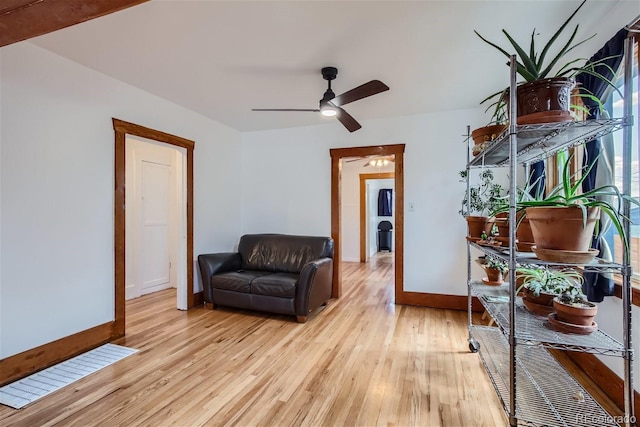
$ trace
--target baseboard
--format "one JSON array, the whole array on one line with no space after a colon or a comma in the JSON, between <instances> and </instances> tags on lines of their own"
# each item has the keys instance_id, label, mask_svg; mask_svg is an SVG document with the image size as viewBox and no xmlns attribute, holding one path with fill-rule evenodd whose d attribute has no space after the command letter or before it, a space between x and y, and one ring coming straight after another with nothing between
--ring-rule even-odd
<instances>
[{"instance_id":1,"label":"baseboard","mask_svg":"<svg viewBox=\"0 0 640 427\"><path fill-rule=\"evenodd\" d=\"M40 346L0 360L0 386L16 380L97 347L118 337L115 331L115 322L108 322Z\"/></svg>"},{"instance_id":2,"label":"baseboard","mask_svg":"<svg viewBox=\"0 0 640 427\"><path fill-rule=\"evenodd\" d=\"M204 304L204 296L203 291L199 291L201 292L194 293L194 306L198 306Z\"/></svg>"},{"instance_id":3,"label":"baseboard","mask_svg":"<svg viewBox=\"0 0 640 427\"><path fill-rule=\"evenodd\" d=\"M463 295L454 295L412 292L406 292L406 291L396 296L396 304L407 305L413 305L425 307L455 310L461 310L466 311L468 308L468 297ZM480 301L475 297L473 297L472 306L474 312L483 312L484 310Z\"/></svg>"},{"instance_id":4,"label":"baseboard","mask_svg":"<svg viewBox=\"0 0 640 427\"><path fill-rule=\"evenodd\" d=\"M583 371L588 378L590 378L622 411L624 408L624 381L604 363L593 354L569 351L558 351L563 353ZM634 390L634 406L637 413L640 407L640 393Z\"/></svg>"}]
</instances>

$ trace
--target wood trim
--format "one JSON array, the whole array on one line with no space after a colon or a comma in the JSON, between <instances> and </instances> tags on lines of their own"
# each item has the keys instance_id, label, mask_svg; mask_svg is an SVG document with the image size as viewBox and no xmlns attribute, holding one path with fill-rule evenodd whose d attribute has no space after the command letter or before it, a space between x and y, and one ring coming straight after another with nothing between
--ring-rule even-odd
<instances>
[{"instance_id":1,"label":"wood trim","mask_svg":"<svg viewBox=\"0 0 640 427\"><path fill-rule=\"evenodd\" d=\"M359 175L360 181L360 185L359 189L360 193L360 255L360 262L367 262L366 237L366 180L371 179L387 179L394 178L395 174L391 172L386 173L375 173L361 174Z\"/></svg>"},{"instance_id":2,"label":"wood trim","mask_svg":"<svg viewBox=\"0 0 640 427\"><path fill-rule=\"evenodd\" d=\"M117 130L115 133L115 150L114 154L115 158L114 163L115 172L114 207L114 250L115 262L114 266L115 300L115 329L120 335L124 336L125 332L125 306L126 302L125 293L126 272L125 263L126 239L125 226L126 222L125 207L125 185L126 177L125 160L126 156L125 143L125 133Z\"/></svg>"},{"instance_id":3,"label":"wood trim","mask_svg":"<svg viewBox=\"0 0 640 427\"><path fill-rule=\"evenodd\" d=\"M116 132L138 136L162 142L187 149L193 150L195 146L195 142L191 140L163 132L128 122L114 118L112 119L113 127Z\"/></svg>"},{"instance_id":4,"label":"wood trim","mask_svg":"<svg viewBox=\"0 0 640 427\"><path fill-rule=\"evenodd\" d=\"M341 193L340 189L341 185L341 166L340 157L331 157L331 235L334 241L334 258L332 288L332 298L339 298L342 294L341 253L341 212L340 205Z\"/></svg>"},{"instance_id":5,"label":"wood trim","mask_svg":"<svg viewBox=\"0 0 640 427\"><path fill-rule=\"evenodd\" d=\"M367 146L344 148L340 148L330 149L330 154L332 158L359 157L392 155L404 153L405 144L392 144L394 145L372 146Z\"/></svg>"},{"instance_id":6,"label":"wood trim","mask_svg":"<svg viewBox=\"0 0 640 427\"><path fill-rule=\"evenodd\" d=\"M394 171L396 200L395 230L394 239L395 300L398 301L398 296L403 293L404 247L404 191L403 160L405 144L395 144L391 145L354 147L330 149L331 163L331 235L334 240L334 264L332 294L332 298L339 298L342 292L341 272L342 268L341 251L341 218L340 207L341 193L340 189L341 175L341 159L348 157L362 157L374 155L380 156L387 155L393 155L395 159L395 167Z\"/></svg>"},{"instance_id":7,"label":"wood trim","mask_svg":"<svg viewBox=\"0 0 640 427\"><path fill-rule=\"evenodd\" d=\"M194 293L194 306L199 306L204 304L204 295L203 291L199 291L201 292Z\"/></svg>"},{"instance_id":8,"label":"wood trim","mask_svg":"<svg viewBox=\"0 0 640 427\"><path fill-rule=\"evenodd\" d=\"M605 364L593 354L587 353L557 350L550 350L562 364L562 358L557 356L558 353L565 355L569 359L589 378L603 391L605 395L615 403L623 413L624 403L624 381L619 377ZM637 411L640 406L640 393L634 390L634 406Z\"/></svg>"},{"instance_id":9,"label":"wood trim","mask_svg":"<svg viewBox=\"0 0 640 427\"><path fill-rule=\"evenodd\" d=\"M75 356L119 337L115 322L108 322L40 346L0 360L0 386L6 384Z\"/></svg>"},{"instance_id":10,"label":"wood trim","mask_svg":"<svg viewBox=\"0 0 640 427\"><path fill-rule=\"evenodd\" d=\"M634 287L632 287L632 304L636 306L640 306L640 288ZM622 299L622 288L621 284L616 281L615 283L614 281L614 290L615 296L621 299Z\"/></svg>"},{"instance_id":11,"label":"wood trim","mask_svg":"<svg viewBox=\"0 0 640 427\"><path fill-rule=\"evenodd\" d=\"M394 228L395 264L394 268L395 276L395 298L396 302L405 298L404 292L404 218L404 143L402 146L402 152L395 154L395 167L394 174L395 182L394 187L396 198L395 207L396 211Z\"/></svg>"},{"instance_id":12,"label":"wood trim","mask_svg":"<svg viewBox=\"0 0 640 427\"><path fill-rule=\"evenodd\" d=\"M115 132L115 182L114 205L114 246L115 268L115 322L121 334L125 334L125 242L126 231L125 174L125 143L127 134L154 140L186 149L186 219L187 245L186 249L187 271L187 307L192 309L196 304L194 293L193 258L193 153L195 142L181 137L113 118L113 128Z\"/></svg>"},{"instance_id":13,"label":"wood trim","mask_svg":"<svg viewBox=\"0 0 640 427\"><path fill-rule=\"evenodd\" d=\"M194 292L194 220L193 222L194 214L194 145L192 141L188 141L192 143L186 147L186 207L186 234L187 245L186 250L187 263L186 267L187 271L187 309L202 304L203 297L198 304ZM203 293L199 292L202 298Z\"/></svg>"},{"instance_id":14,"label":"wood trim","mask_svg":"<svg viewBox=\"0 0 640 427\"><path fill-rule=\"evenodd\" d=\"M468 308L468 296L464 295L453 295L413 292L403 292L401 298L396 300L396 303L406 305L410 305L433 308L466 311ZM473 297L472 304L472 308L474 312L483 312L484 309L480 301L475 297Z\"/></svg>"},{"instance_id":15,"label":"wood trim","mask_svg":"<svg viewBox=\"0 0 640 427\"><path fill-rule=\"evenodd\" d=\"M146 2L146 0L19 0L14 0L0 7L0 47L58 30Z\"/></svg>"}]
</instances>

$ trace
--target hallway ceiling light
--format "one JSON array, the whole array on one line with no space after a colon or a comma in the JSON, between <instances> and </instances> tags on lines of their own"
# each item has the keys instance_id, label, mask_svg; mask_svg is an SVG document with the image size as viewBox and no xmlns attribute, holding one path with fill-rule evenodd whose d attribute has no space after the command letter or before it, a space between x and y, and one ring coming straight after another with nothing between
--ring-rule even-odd
<instances>
[{"instance_id":1,"label":"hallway ceiling light","mask_svg":"<svg viewBox=\"0 0 640 427\"><path fill-rule=\"evenodd\" d=\"M374 158L370 160L367 164L369 166L382 167L387 165L391 163L392 159L391 161L388 157L377 157L379 158Z\"/></svg>"}]
</instances>

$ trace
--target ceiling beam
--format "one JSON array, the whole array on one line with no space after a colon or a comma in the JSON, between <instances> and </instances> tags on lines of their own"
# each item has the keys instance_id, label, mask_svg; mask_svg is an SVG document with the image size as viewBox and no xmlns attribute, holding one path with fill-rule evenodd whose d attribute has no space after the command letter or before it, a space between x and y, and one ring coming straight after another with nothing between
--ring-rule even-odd
<instances>
[{"instance_id":1,"label":"ceiling beam","mask_svg":"<svg viewBox=\"0 0 640 427\"><path fill-rule=\"evenodd\" d=\"M121 10L147 1L149 0L2 0L0 7L0 47L41 35L67 27Z\"/></svg>"}]
</instances>

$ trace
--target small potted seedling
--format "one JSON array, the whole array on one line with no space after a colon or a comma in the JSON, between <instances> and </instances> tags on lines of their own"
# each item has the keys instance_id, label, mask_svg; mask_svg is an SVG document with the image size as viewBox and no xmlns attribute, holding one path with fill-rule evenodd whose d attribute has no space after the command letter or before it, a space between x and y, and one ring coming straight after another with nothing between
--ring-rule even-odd
<instances>
[{"instance_id":1,"label":"small potted seedling","mask_svg":"<svg viewBox=\"0 0 640 427\"><path fill-rule=\"evenodd\" d=\"M530 267L522 267L517 269L517 275L522 277L523 284L518 290L522 290L524 294L523 298L523 302L528 311L534 314L546 316L553 312L553 302L554 298L561 295L565 292L575 289L580 290L582 281L582 275L573 269L558 270L540 266L534 266Z\"/></svg>"},{"instance_id":2,"label":"small potted seedling","mask_svg":"<svg viewBox=\"0 0 640 427\"><path fill-rule=\"evenodd\" d=\"M555 310L554 314L549 315L550 322L554 328L558 329L564 332L583 333L590 333L597 329L597 325L594 321L597 311L597 305L589 301L579 288L572 288L567 290L553 300L553 305Z\"/></svg>"},{"instance_id":3,"label":"small potted seedling","mask_svg":"<svg viewBox=\"0 0 640 427\"><path fill-rule=\"evenodd\" d=\"M487 255L485 262L483 265L483 267L487 275L487 277L482 280L484 284L496 286L502 284L504 280L504 276L506 275L508 268L507 263L495 257Z\"/></svg>"}]
</instances>

